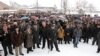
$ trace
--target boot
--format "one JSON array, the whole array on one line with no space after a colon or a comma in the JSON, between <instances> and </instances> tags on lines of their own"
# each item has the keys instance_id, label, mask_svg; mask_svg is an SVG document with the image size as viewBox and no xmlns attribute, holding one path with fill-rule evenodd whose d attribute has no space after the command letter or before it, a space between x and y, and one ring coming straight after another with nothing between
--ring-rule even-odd
<instances>
[{"instance_id":1,"label":"boot","mask_svg":"<svg viewBox=\"0 0 100 56\"><path fill-rule=\"evenodd\" d=\"M24 55L22 52L20 55Z\"/></svg>"},{"instance_id":2,"label":"boot","mask_svg":"<svg viewBox=\"0 0 100 56\"><path fill-rule=\"evenodd\" d=\"M60 50L55 50L58 52L60 52Z\"/></svg>"},{"instance_id":3,"label":"boot","mask_svg":"<svg viewBox=\"0 0 100 56\"><path fill-rule=\"evenodd\" d=\"M30 48L30 51L33 52L32 48Z\"/></svg>"},{"instance_id":4,"label":"boot","mask_svg":"<svg viewBox=\"0 0 100 56\"><path fill-rule=\"evenodd\" d=\"M35 45L33 45L33 49L35 49Z\"/></svg>"},{"instance_id":5,"label":"boot","mask_svg":"<svg viewBox=\"0 0 100 56\"><path fill-rule=\"evenodd\" d=\"M66 40L65 43L66 45Z\"/></svg>"},{"instance_id":6,"label":"boot","mask_svg":"<svg viewBox=\"0 0 100 56\"><path fill-rule=\"evenodd\" d=\"M29 52L29 50L27 50L27 55Z\"/></svg>"},{"instance_id":7,"label":"boot","mask_svg":"<svg viewBox=\"0 0 100 56\"><path fill-rule=\"evenodd\" d=\"M100 49L98 47L97 53L99 53L100 51Z\"/></svg>"},{"instance_id":8,"label":"boot","mask_svg":"<svg viewBox=\"0 0 100 56\"><path fill-rule=\"evenodd\" d=\"M70 44L69 40L68 43L69 44Z\"/></svg>"},{"instance_id":9,"label":"boot","mask_svg":"<svg viewBox=\"0 0 100 56\"><path fill-rule=\"evenodd\" d=\"M10 52L11 55L14 55L13 52Z\"/></svg>"},{"instance_id":10,"label":"boot","mask_svg":"<svg viewBox=\"0 0 100 56\"><path fill-rule=\"evenodd\" d=\"M39 44L37 44L37 48L40 48Z\"/></svg>"}]
</instances>

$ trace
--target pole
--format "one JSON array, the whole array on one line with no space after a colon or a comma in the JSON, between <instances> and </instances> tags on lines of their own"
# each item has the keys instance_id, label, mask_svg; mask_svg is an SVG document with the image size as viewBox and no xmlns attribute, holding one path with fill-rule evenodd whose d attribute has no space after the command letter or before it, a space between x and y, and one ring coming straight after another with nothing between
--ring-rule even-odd
<instances>
[{"instance_id":1,"label":"pole","mask_svg":"<svg viewBox=\"0 0 100 56\"><path fill-rule=\"evenodd\" d=\"M37 10L36 10L38 14L38 0L37 0L36 5Z\"/></svg>"},{"instance_id":2,"label":"pole","mask_svg":"<svg viewBox=\"0 0 100 56\"><path fill-rule=\"evenodd\" d=\"M63 13L63 0L61 0L61 13Z\"/></svg>"},{"instance_id":3,"label":"pole","mask_svg":"<svg viewBox=\"0 0 100 56\"><path fill-rule=\"evenodd\" d=\"M64 11L63 11L65 15L67 11L67 0L64 0L63 3L63 7Z\"/></svg>"}]
</instances>

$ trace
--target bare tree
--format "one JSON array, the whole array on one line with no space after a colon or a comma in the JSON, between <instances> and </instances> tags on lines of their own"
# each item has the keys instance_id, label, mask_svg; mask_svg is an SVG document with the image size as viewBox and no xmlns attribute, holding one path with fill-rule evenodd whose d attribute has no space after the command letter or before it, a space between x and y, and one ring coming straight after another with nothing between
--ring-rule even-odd
<instances>
[{"instance_id":1,"label":"bare tree","mask_svg":"<svg viewBox=\"0 0 100 56\"><path fill-rule=\"evenodd\" d=\"M82 15L85 13L83 9L79 9L78 12L81 16Z\"/></svg>"},{"instance_id":2,"label":"bare tree","mask_svg":"<svg viewBox=\"0 0 100 56\"><path fill-rule=\"evenodd\" d=\"M96 10L93 4L89 4L88 7L89 12L91 13L95 11Z\"/></svg>"},{"instance_id":3,"label":"bare tree","mask_svg":"<svg viewBox=\"0 0 100 56\"><path fill-rule=\"evenodd\" d=\"M79 0L78 2L77 0L76 7L76 8L79 14L82 13L80 14L87 12L91 12L95 11L95 6L94 8L93 4L89 4L86 0Z\"/></svg>"}]
</instances>

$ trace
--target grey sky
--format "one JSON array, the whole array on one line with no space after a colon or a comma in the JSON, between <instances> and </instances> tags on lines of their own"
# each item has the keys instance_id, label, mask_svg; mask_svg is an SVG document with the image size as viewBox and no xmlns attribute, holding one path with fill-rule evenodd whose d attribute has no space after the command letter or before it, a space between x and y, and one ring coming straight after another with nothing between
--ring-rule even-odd
<instances>
[{"instance_id":1,"label":"grey sky","mask_svg":"<svg viewBox=\"0 0 100 56\"><path fill-rule=\"evenodd\" d=\"M57 7L60 8L62 6L60 4L61 0L38 0L39 1L39 5L42 6L46 6L50 7L48 6L53 7L55 3ZM18 4L25 5L35 5L37 0L4 0L0 0L1 1L5 3L9 4L10 1L17 2ZM100 10L100 0L85 0L89 2L88 3L94 4L93 5L97 8L95 9ZM71 7L75 7L76 1L78 0L68 0L68 6Z\"/></svg>"}]
</instances>

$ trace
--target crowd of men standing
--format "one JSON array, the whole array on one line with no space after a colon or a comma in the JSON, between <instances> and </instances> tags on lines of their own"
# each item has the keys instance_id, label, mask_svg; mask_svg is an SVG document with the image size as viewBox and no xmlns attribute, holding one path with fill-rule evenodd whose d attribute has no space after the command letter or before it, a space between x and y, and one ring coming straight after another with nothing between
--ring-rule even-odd
<instances>
[{"instance_id":1,"label":"crowd of men standing","mask_svg":"<svg viewBox=\"0 0 100 56\"><path fill-rule=\"evenodd\" d=\"M42 45L42 49L44 49L47 42L48 49L53 50L53 44L55 47L57 52L60 52L58 45L59 44L64 44L62 43L68 44L66 43L70 44L72 41L74 45L72 45L76 48L78 48L79 41L84 40L84 43L88 43L90 41L88 40L93 38L92 45L94 45L96 43L98 46L97 53L99 53L100 51L100 26L99 22L95 22L90 19L92 19L89 15L85 15L84 17L77 19L83 21L81 22L77 22L74 20L78 18L77 17L67 16L66 18L68 21L67 22L62 20L54 20L52 19L51 21L50 18L52 17L48 17L46 18L50 20L21 20L16 21L18 20L12 21L14 20L9 21L9 22L6 20L0 22L0 38L1 44L3 48L4 52L4 55L7 56L9 52L12 56L13 54L14 56L13 49L15 49L15 55L18 56L18 54L23 55L24 55L22 51L23 47L27 49L27 53L32 52L34 51L32 50L36 48L40 48L41 43ZM7 51L7 47L9 51L8 53Z\"/></svg>"}]
</instances>

